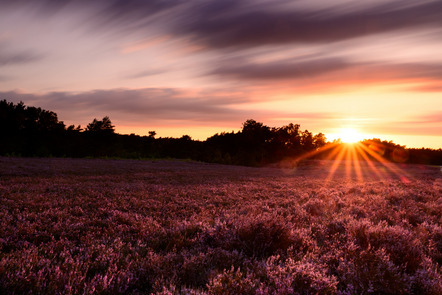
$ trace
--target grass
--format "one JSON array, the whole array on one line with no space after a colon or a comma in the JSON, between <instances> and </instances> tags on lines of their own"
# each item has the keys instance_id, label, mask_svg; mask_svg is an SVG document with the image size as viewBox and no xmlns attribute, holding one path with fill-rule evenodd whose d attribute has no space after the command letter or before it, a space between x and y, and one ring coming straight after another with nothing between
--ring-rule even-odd
<instances>
[{"instance_id":1,"label":"grass","mask_svg":"<svg viewBox=\"0 0 442 295\"><path fill-rule=\"evenodd\" d=\"M311 161L292 169L239 167L178 161L154 161L87 159L46 159L0 158L0 294L152 294L338 294L394 293L399 294L441 294L442 232L442 177L439 167L405 165L388 167L382 163L347 166L343 164L332 173L333 162Z\"/></svg>"}]
</instances>

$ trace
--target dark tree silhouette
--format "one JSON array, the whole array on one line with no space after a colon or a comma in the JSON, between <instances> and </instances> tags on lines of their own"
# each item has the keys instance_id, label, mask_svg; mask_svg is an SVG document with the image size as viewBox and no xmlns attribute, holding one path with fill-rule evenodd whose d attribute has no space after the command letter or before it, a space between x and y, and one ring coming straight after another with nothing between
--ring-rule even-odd
<instances>
[{"instance_id":1,"label":"dark tree silhouette","mask_svg":"<svg viewBox=\"0 0 442 295\"><path fill-rule=\"evenodd\" d=\"M128 135L122 135L115 133L115 129L109 117L105 117L101 120L94 119L84 130L79 126L71 125L66 127L63 122L58 120L56 113L38 108L25 106L23 102L16 104L0 99L0 155L27 156L97 157L144 158L186 158L201 161L240 165L258 166L297 158L312 151L317 151L327 144L337 147L343 143L339 142L328 143L322 132L315 135L307 130L301 131L299 124L290 124L280 127L270 127L251 119L244 122L241 131L216 134L203 141L193 140L189 135L184 135L180 138L155 138L157 132L149 131L148 136ZM375 153L368 156L373 160L387 159L391 161L403 163L417 163L442 165L442 149L409 149L389 141L382 141L378 139L362 141L364 145ZM326 149L315 155L316 159L326 158L334 149Z\"/></svg>"},{"instance_id":2,"label":"dark tree silhouette","mask_svg":"<svg viewBox=\"0 0 442 295\"><path fill-rule=\"evenodd\" d=\"M108 116L104 116L102 120L97 120L95 117L94 120L86 126L86 131L95 132L99 132L114 133L115 131L114 127L111 122L110 118Z\"/></svg>"},{"instance_id":3,"label":"dark tree silhouette","mask_svg":"<svg viewBox=\"0 0 442 295\"><path fill-rule=\"evenodd\" d=\"M36 155L42 156L49 155L60 155L60 148L64 139L65 126L63 122L58 121L57 115L53 112L34 107L26 107L23 102L17 104L9 103L3 99L0 103L0 153L5 154L29 156Z\"/></svg>"},{"instance_id":4,"label":"dark tree silhouette","mask_svg":"<svg viewBox=\"0 0 442 295\"><path fill-rule=\"evenodd\" d=\"M327 141L327 140L324 134L322 133L317 133L313 138L313 144L316 149L318 149L326 145Z\"/></svg>"}]
</instances>

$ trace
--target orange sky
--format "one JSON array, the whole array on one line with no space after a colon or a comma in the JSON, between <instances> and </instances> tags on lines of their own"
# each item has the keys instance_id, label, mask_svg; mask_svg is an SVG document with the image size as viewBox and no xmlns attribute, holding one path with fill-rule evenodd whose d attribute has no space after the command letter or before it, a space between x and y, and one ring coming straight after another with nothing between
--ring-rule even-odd
<instances>
[{"instance_id":1,"label":"orange sky","mask_svg":"<svg viewBox=\"0 0 442 295\"><path fill-rule=\"evenodd\" d=\"M330 139L338 137L342 128L353 128L368 138L380 138L411 147L442 148L442 2L438 1L379 0L362 3L347 0L321 1L176 1L63 1L57 4L50 1L37 0L32 2L18 1L3 4L0 13L0 98L52 110L67 124L85 125L95 118L110 117L120 133L146 134L150 130L155 130L159 136L179 136L187 134L196 139L203 139L217 132L239 130L246 119L254 119L272 127L295 123L315 133L322 132Z\"/></svg>"}]
</instances>

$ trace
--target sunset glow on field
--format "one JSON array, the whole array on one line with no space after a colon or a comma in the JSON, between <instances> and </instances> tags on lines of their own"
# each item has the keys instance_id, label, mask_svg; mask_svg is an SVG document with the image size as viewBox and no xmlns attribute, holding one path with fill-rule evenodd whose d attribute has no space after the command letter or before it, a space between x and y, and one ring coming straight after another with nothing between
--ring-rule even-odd
<instances>
[{"instance_id":1,"label":"sunset glow on field","mask_svg":"<svg viewBox=\"0 0 442 295\"><path fill-rule=\"evenodd\" d=\"M442 295L442 0L106 0L0 0L0 295L40 294L227 295L331 294L336 295L385 294Z\"/></svg>"},{"instance_id":2,"label":"sunset glow on field","mask_svg":"<svg viewBox=\"0 0 442 295\"><path fill-rule=\"evenodd\" d=\"M0 192L3 196L0 214L0 294L42 293L47 294L95 294L99 292L111 294L362 294L370 293L439 294L441 284L440 267L441 255L440 194L442 183L439 167L394 164L379 162L351 161L351 155L358 145L349 145L342 153L341 161L305 161L294 169L258 168L166 160L158 161L85 159L25 159L0 157Z\"/></svg>"}]
</instances>

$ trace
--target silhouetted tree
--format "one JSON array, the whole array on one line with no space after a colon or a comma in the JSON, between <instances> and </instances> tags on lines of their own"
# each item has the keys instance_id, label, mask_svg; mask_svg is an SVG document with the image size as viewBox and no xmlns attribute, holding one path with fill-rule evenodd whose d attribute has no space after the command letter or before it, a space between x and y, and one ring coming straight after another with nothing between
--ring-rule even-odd
<instances>
[{"instance_id":1,"label":"silhouetted tree","mask_svg":"<svg viewBox=\"0 0 442 295\"><path fill-rule=\"evenodd\" d=\"M304 149L304 150L309 151L315 149L313 137L312 133L307 130L303 131L301 137L301 142Z\"/></svg>"},{"instance_id":2,"label":"silhouetted tree","mask_svg":"<svg viewBox=\"0 0 442 295\"><path fill-rule=\"evenodd\" d=\"M108 116L104 116L102 120L97 120L95 117L94 120L86 126L86 131L95 132L115 133L114 127L111 122L110 118Z\"/></svg>"},{"instance_id":3,"label":"silhouetted tree","mask_svg":"<svg viewBox=\"0 0 442 295\"><path fill-rule=\"evenodd\" d=\"M76 128L75 125L69 125L66 130L69 132L81 132L82 130L81 126L79 125L78 124Z\"/></svg>"},{"instance_id":4,"label":"silhouetted tree","mask_svg":"<svg viewBox=\"0 0 442 295\"><path fill-rule=\"evenodd\" d=\"M243 123L243 127L241 133L241 146L239 155L240 159L244 164L254 166L258 165L263 164L268 161L268 146L270 146L270 142L272 137L272 132L270 128L262 123L257 121L250 119Z\"/></svg>"},{"instance_id":5,"label":"silhouetted tree","mask_svg":"<svg viewBox=\"0 0 442 295\"><path fill-rule=\"evenodd\" d=\"M293 156L300 152L301 148L301 135L299 130L301 125L297 124L290 123L289 125L283 126L279 128L274 128L273 135L274 153L278 153L281 155L280 158L289 156Z\"/></svg>"},{"instance_id":6,"label":"silhouetted tree","mask_svg":"<svg viewBox=\"0 0 442 295\"><path fill-rule=\"evenodd\" d=\"M326 145L327 141L326 137L325 136L323 133L319 133L315 135L314 134L313 140L313 144L316 150Z\"/></svg>"},{"instance_id":7,"label":"silhouetted tree","mask_svg":"<svg viewBox=\"0 0 442 295\"><path fill-rule=\"evenodd\" d=\"M337 147L343 143L336 141L328 144L323 133L314 135L307 130L301 132L299 124L290 124L280 127L270 127L251 119L243 122L242 131L216 134L210 137L205 142L194 140L186 134L180 138L155 138L157 132L149 131L148 136L128 135L116 134L110 119L106 116L101 120L94 119L83 131L81 126L70 125L66 127L63 122L58 120L56 113L35 107L26 107L23 102L16 104L0 99L0 155L32 156L107 157L139 158L146 157L159 157L186 158L204 161L231 164L256 166L296 158L301 155L320 148L327 144ZM361 142L371 151L368 155L371 159L379 160L386 159L391 161L442 165L442 149L437 150L429 149L408 149L391 141L382 141L378 139L373 139ZM325 158L333 152L333 147L314 156L317 158Z\"/></svg>"}]
</instances>

